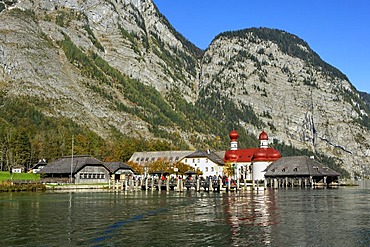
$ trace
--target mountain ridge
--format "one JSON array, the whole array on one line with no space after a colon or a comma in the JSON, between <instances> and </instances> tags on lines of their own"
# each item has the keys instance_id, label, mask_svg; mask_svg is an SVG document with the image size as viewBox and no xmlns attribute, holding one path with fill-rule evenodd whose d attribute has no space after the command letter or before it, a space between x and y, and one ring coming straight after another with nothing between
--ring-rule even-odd
<instances>
[{"instance_id":1,"label":"mountain ridge","mask_svg":"<svg viewBox=\"0 0 370 247\"><path fill-rule=\"evenodd\" d=\"M159 139L170 141L174 148L202 148L223 149L228 148L228 131L236 127L241 133L241 144L247 146L257 146L256 136L262 128L269 132L272 142L277 141L319 154L325 154L333 158L349 172L358 173L368 169L361 164L368 164L368 121L369 107L343 73L326 63L297 36L276 29L256 28L225 32L216 36L207 49L202 51L176 31L151 1L130 0L120 1L75 1L69 0L54 2L29 1L25 0L0 4L0 21L5 24L0 29L0 85L6 97L28 97L45 116L71 119L77 124L92 130L108 142L112 142L112 133L146 140ZM352 129L352 137L345 137L344 129ZM331 113L324 108L336 110ZM283 104L275 99L284 99ZM30 135L30 143L35 142ZM291 96L297 101L290 101Z\"/></svg>"}]
</instances>

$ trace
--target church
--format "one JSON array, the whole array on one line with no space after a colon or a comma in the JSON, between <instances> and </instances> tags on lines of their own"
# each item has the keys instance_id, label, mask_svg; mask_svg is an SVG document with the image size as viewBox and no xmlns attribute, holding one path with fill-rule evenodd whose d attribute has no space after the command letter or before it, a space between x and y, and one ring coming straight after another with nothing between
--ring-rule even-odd
<instances>
[{"instance_id":1,"label":"church","mask_svg":"<svg viewBox=\"0 0 370 247\"><path fill-rule=\"evenodd\" d=\"M234 179L258 180L261 181L265 179L265 171L268 166L273 162L281 158L280 152L268 146L268 136L266 132L262 131L259 136L259 141L260 143L259 148L249 148L239 149L238 146L238 140L237 140L239 136L237 130L232 130L229 135L230 139L230 150L225 151L224 160L224 164L232 164L235 170Z\"/></svg>"}]
</instances>

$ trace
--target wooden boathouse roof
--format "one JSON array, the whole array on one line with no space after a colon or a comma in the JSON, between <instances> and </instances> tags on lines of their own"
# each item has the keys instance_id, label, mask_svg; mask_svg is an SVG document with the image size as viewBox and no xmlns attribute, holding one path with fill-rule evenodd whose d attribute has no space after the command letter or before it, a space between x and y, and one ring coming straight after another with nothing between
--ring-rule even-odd
<instances>
[{"instance_id":1,"label":"wooden boathouse roof","mask_svg":"<svg viewBox=\"0 0 370 247\"><path fill-rule=\"evenodd\" d=\"M90 165L97 165L104 166L108 169L104 164L103 162L89 155L74 155L73 158L73 164L72 161L72 156L64 156L51 163L47 165L38 172L39 173L50 174L69 174L71 171L71 164L72 166L72 172L75 173L85 166Z\"/></svg>"},{"instance_id":2,"label":"wooden boathouse roof","mask_svg":"<svg viewBox=\"0 0 370 247\"><path fill-rule=\"evenodd\" d=\"M129 165L125 163L120 161L121 162L104 162L104 163L109 169L111 173L114 173L119 170L125 170L129 171L134 172L134 171Z\"/></svg>"},{"instance_id":3,"label":"wooden boathouse roof","mask_svg":"<svg viewBox=\"0 0 370 247\"><path fill-rule=\"evenodd\" d=\"M292 156L288 157L283 157L272 163L265 169L265 177L289 177L293 176L296 177L300 177L304 176L305 177L309 176L316 177L321 177L325 176L330 177L335 177L340 175L340 174L328 167L313 159L306 156Z\"/></svg>"}]
</instances>

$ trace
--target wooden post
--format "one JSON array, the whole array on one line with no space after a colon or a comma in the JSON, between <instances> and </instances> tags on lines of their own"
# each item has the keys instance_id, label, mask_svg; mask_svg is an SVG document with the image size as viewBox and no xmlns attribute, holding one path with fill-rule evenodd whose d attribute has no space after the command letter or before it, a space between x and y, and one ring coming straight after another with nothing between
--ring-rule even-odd
<instances>
[{"instance_id":1,"label":"wooden post","mask_svg":"<svg viewBox=\"0 0 370 247\"><path fill-rule=\"evenodd\" d=\"M161 191L162 181L161 176L158 180L158 190Z\"/></svg>"},{"instance_id":2,"label":"wooden post","mask_svg":"<svg viewBox=\"0 0 370 247\"><path fill-rule=\"evenodd\" d=\"M133 182L133 178L131 175L129 178L129 187L131 191L133 190L134 186Z\"/></svg>"},{"instance_id":3,"label":"wooden post","mask_svg":"<svg viewBox=\"0 0 370 247\"><path fill-rule=\"evenodd\" d=\"M176 191L180 191L180 179L178 177L175 179L177 179L176 183L177 181L176 187Z\"/></svg>"},{"instance_id":4,"label":"wooden post","mask_svg":"<svg viewBox=\"0 0 370 247\"><path fill-rule=\"evenodd\" d=\"M278 189L279 184L278 183L278 179L276 178L274 178L274 183L273 181L274 185L274 189Z\"/></svg>"},{"instance_id":5,"label":"wooden post","mask_svg":"<svg viewBox=\"0 0 370 247\"><path fill-rule=\"evenodd\" d=\"M152 177L151 184L151 189L153 193L154 190L154 177Z\"/></svg>"},{"instance_id":6,"label":"wooden post","mask_svg":"<svg viewBox=\"0 0 370 247\"><path fill-rule=\"evenodd\" d=\"M166 179L166 191L169 191L170 189L170 188L169 184L170 180L168 176Z\"/></svg>"}]
</instances>

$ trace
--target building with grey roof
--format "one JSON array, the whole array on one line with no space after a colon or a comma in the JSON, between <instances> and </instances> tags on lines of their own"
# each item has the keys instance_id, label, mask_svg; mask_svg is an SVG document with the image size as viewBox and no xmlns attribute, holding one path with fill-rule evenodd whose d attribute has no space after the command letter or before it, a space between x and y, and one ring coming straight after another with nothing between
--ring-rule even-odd
<instances>
[{"instance_id":1,"label":"building with grey roof","mask_svg":"<svg viewBox=\"0 0 370 247\"><path fill-rule=\"evenodd\" d=\"M155 161L160 160L167 162L170 164L173 164L178 162L184 158L186 156L194 152L194 151L189 150L187 151L158 151L140 152L136 152L130 157L129 161L136 163L143 166L146 166Z\"/></svg>"},{"instance_id":2,"label":"building with grey roof","mask_svg":"<svg viewBox=\"0 0 370 247\"><path fill-rule=\"evenodd\" d=\"M70 183L70 182L78 184L104 183L108 183L112 175L118 174L118 178L120 174L134 174L131 168L126 164L122 162L103 162L89 155L76 155L72 156L64 156L40 169L37 173L42 174L42 181L45 182Z\"/></svg>"},{"instance_id":3,"label":"building with grey roof","mask_svg":"<svg viewBox=\"0 0 370 247\"><path fill-rule=\"evenodd\" d=\"M122 179L122 175L133 175L134 173L134 171L130 166L123 162L104 162L105 166L109 168L111 176L113 176L114 180L118 180Z\"/></svg>"},{"instance_id":4,"label":"building with grey roof","mask_svg":"<svg viewBox=\"0 0 370 247\"><path fill-rule=\"evenodd\" d=\"M195 170L200 170L203 174L203 176L215 176L223 175L223 168L224 164L223 159L224 152L215 152L207 150L207 151L198 150L194 151L164 151L142 152L135 152L129 160L143 166L147 166L153 162L160 160L173 164L179 162L186 164L190 166Z\"/></svg>"},{"instance_id":5,"label":"building with grey roof","mask_svg":"<svg viewBox=\"0 0 370 247\"><path fill-rule=\"evenodd\" d=\"M305 156L293 156L289 157L283 157L275 161L266 168L265 173L265 178L271 186L279 187L280 186L291 186L300 185L302 186L327 185L338 182L339 177L339 173L324 165L317 161L312 158ZM277 182L279 186L272 185Z\"/></svg>"}]
</instances>

